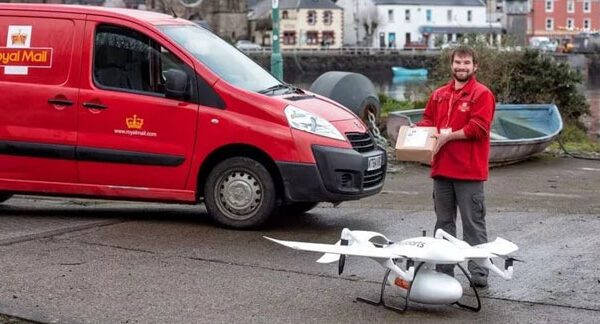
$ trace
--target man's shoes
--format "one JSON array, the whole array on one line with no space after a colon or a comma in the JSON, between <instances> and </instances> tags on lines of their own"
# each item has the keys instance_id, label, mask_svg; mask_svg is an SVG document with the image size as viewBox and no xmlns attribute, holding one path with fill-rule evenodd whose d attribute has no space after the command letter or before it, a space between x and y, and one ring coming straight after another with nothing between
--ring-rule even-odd
<instances>
[{"instance_id":1,"label":"man's shoes","mask_svg":"<svg viewBox=\"0 0 600 324\"><path fill-rule=\"evenodd\" d=\"M488 286L488 281L486 276L476 275L472 275L471 278L472 283L475 287L480 288L484 288Z\"/></svg>"}]
</instances>

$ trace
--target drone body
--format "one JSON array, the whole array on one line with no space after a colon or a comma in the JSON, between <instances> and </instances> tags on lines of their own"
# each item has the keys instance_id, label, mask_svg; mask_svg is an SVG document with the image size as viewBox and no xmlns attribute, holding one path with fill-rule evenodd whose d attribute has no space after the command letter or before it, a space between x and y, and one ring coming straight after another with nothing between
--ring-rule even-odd
<instances>
[{"instance_id":1,"label":"drone body","mask_svg":"<svg viewBox=\"0 0 600 324\"><path fill-rule=\"evenodd\" d=\"M470 277L460 264L467 261L473 261L505 279L511 279L513 272L513 263L516 259L508 256L519 248L513 243L498 237L495 241L474 246L456 238L440 229L436 231L435 237L418 237L406 239L399 242L393 242L380 233L368 231L352 231L348 229L343 229L340 241L334 244L324 244L277 240L268 237L264 238L282 245L299 250L326 253L316 261L322 263L338 262L340 275L343 271L346 255L359 256L371 258L387 269L382 285L380 300L376 302L360 298L358 300L377 305L383 305L389 308L383 300L384 291L387 284L399 291L400 295L405 297L405 311L409 300L425 304L455 304L476 311L482 307L475 287L471 284L477 298L478 306L472 307L458 303L463 294L462 284L453 277L433 270L436 264L455 264L463 271L470 283ZM505 258L505 266L503 271L492 263L492 258ZM400 267L397 262L406 260L406 267Z\"/></svg>"}]
</instances>

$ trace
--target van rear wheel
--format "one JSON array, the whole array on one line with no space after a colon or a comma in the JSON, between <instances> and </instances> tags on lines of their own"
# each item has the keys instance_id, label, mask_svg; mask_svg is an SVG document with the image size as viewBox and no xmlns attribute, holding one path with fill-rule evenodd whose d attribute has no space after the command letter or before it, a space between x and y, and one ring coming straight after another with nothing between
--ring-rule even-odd
<instances>
[{"instance_id":1,"label":"van rear wheel","mask_svg":"<svg viewBox=\"0 0 600 324\"><path fill-rule=\"evenodd\" d=\"M10 193L0 192L0 203L2 203L6 201L12 197L14 195Z\"/></svg>"},{"instance_id":2,"label":"van rear wheel","mask_svg":"<svg viewBox=\"0 0 600 324\"><path fill-rule=\"evenodd\" d=\"M204 193L206 207L212 218L218 223L227 227L240 229L249 228L254 228L262 224L273 214L276 207L276 200L277 196L274 181L271 175L263 165L254 159L243 157L234 157L221 162L210 172L205 186Z\"/></svg>"}]
</instances>

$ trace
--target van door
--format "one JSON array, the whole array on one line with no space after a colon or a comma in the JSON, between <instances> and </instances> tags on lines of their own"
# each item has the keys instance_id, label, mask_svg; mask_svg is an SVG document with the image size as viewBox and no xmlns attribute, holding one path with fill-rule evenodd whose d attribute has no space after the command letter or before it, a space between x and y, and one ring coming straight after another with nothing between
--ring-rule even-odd
<instances>
[{"instance_id":1,"label":"van door","mask_svg":"<svg viewBox=\"0 0 600 324\"><path fill-rule=\"evenodd\" d=\"M195 140L198 107L195 75L190 62L182 53L176 52L161 44L158 36L131 23L114 19L88 17L84 47L88 56L84 57L86 74L82 78L79 113L78 142L77 148L79 179L81 183L143 188L183 189L189 172ZM175 97L166 90L167 81L174 73L186 79L184 92Z\"/></svg>"},{"instance_id":2,"label":"van door","mask_svg":"<svg viewBox=\"0 0 600 324\"><path fill-rule=\"evenodd\" d=\"M45 13L27 12L12 13L3 9L0 13L0 189L8 183L3 181L9 180L13 189L32 190L28 185L20 181L64 182L77 183L75 155L79 74L82 44L85 20L83 15L71 15L54 13L52 19L41 15ZM48 185L45 189L52 190Z\"/></svg>"}]
</instances>

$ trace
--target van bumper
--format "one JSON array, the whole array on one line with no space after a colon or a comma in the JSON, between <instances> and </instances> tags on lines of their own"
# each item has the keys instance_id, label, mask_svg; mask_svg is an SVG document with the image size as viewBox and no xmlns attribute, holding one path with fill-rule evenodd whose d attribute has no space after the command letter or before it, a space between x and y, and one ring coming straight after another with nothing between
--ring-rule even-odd
<instances>
[{"instance_id":1,"label":"van bumper","mask_svg":"<svg viewBox=\"0 0 600 324\"><path fill-rule=\"evenodd\" d=\"M364 153L360 153L355 150L313 145L312 150L317 164L276 162L282 177L285 195L284 199L288 202L338 202L358 199L379 193L383 188L386 172L387 160L385 151L379 149ZM381 156L382 164L380 168L368 171L369 159Z\"/></svg>"}]
</instances>

